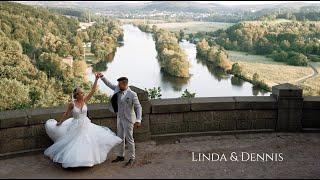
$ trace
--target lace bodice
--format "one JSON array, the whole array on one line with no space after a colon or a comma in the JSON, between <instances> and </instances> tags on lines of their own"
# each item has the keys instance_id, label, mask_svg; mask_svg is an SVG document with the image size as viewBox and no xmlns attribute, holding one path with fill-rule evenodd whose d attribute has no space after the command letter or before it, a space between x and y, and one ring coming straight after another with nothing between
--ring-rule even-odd
<instances>
[{"instance_id":1,"label":"lace bodice","mask_svg":"<svg viewBox=\"0 0 320 180\"><path fill-rule=\"evenodd\" d=\"M83 109L81 109L77 107L76 107L75 103L73 103L74 105L72 112L73 114L73 118L77 119L85 117L87 117L87 107L85 103L82 108Z\"/></svg>"}]
</instances>

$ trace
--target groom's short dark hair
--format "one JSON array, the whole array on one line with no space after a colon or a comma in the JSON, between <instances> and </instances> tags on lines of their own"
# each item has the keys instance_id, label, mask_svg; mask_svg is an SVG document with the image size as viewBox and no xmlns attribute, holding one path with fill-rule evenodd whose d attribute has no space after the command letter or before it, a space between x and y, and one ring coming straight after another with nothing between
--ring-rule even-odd
<instances>
[{"instance_id":1,"label":"groom's short dark hair","mask_svg":"<svg viewBox=\"0 0 320 180\"><path fill-rule=\"evenodd\" d=\"M128 82L128 78L126 77L121 77L117 79L118 82L123 81Z\"/></svg>"}]
</instances>

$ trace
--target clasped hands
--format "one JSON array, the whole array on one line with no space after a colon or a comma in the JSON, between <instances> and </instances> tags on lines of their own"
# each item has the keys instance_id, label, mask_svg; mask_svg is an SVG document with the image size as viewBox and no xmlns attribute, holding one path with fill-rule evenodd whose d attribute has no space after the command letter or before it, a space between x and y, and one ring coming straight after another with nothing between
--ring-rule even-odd
<instances>
[{"instance_id":1,"label":"clasped hands","mask_svg":"<svg viewBox=\"0 0 320 180\"><path fill-rule=\"evenodd\" d=\"M99 72L96 72L95 75L96 79L100 78L104 76L103 73Z\"/></svg>"}]
</instances>

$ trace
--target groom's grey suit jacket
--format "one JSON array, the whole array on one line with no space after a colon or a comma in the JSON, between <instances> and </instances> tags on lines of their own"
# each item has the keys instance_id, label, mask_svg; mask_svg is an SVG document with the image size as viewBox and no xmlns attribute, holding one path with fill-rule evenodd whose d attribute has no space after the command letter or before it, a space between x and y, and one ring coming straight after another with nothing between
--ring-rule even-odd
<instances>
[{"instance_id":1,"label":"groom's grey suit jacket","mask_svg":"<svg viewBox=\"0 0 320 180\"><path fill-rule=\"evenodd\" d=\"M142 108L138 98L137 94L128 87L127 91L123 98L123 102L121 103L118 102L118 105L120 105L118 108L118 114L117 112L118 117L123 117L129 121L129 122L133 123L137 122L141 122L142 118ZM113 84L104 77L101 77L102 81L110 88L114 91L114 94L118 93L120 90L118 86ZM115 112L110 101L108 104L108 109L113 112Z\"/></svg>"}]
</instances>

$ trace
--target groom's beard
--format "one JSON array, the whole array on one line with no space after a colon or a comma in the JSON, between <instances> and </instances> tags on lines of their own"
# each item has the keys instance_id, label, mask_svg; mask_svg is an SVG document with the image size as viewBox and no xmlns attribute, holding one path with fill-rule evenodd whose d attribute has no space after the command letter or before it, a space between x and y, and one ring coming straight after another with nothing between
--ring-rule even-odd
<instances>
[{"instance_id":1,"label":"groom's beard","mask_svg":"<svg viewBox=\"0 0 320 180\"><path fill-rule=\"evenodd\" d=\"M121 89L120 87L120 91L124 91L128 89L129 88Z\"/></svg>"}]
</instances>

